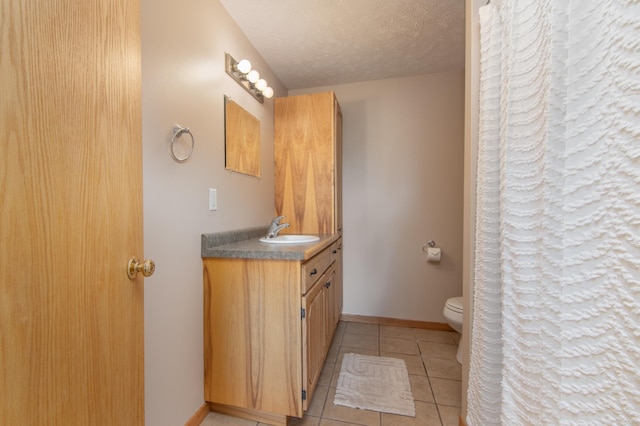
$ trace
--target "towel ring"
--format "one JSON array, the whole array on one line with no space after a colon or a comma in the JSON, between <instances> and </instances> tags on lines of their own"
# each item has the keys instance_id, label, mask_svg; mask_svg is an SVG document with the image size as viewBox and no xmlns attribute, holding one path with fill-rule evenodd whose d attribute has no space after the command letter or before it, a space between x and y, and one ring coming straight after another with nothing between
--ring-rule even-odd
<instances>
[{"instance_id":1,"label":"towel ring","mask_svg":"<svg viewBox=\"0 0 640 426\"><path fill-rule=\"evenodd\" d=\"M192 155L194 148L195 142L194 137L189 128L178 125L174 125L173 130L174 133L171 139L170 144L170 152L174 160L180 163L184 162ZM180 140L180 139L184 134L188 134L191 140L190 146L186 151L186 153L176 153L175 143Z\"/></svg>"}]
</instances>

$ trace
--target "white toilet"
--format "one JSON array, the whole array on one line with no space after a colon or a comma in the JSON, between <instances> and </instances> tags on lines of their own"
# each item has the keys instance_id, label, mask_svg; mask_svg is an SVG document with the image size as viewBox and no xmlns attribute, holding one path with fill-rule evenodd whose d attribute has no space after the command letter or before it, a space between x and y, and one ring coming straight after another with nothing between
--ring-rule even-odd
<instances>
[{"instance_id":1,"label":"white toilet","mask_svg":"<svg viewBox=\"0 0 640 426\"><path fill-rule=\"evenodd\" d=\"M449 298L446 302L443 310L443 314L448 323L453 329L462 334L463 328L462 329L463 321L463 297L452 297L454 298ZM459 363L462 363L461 346L459 342L457 351L456 358ZM460 343L462 340L460 338Z\"/></svg>"}]
</instances>

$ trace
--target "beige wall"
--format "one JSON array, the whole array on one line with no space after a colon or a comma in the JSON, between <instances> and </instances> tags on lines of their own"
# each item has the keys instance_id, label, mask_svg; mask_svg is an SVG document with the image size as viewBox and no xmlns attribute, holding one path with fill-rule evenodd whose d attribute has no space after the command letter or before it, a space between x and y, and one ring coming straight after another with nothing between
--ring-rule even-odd
<instances>
[{"instance_id":1,"label":"beige wall","mask_svg":"<svg viewBox=\"0 0 640 426\"><path fill-rule=\"evenodd\" d=\"M334 90L342 108L344 120L343 146L344 244L344 312L350 314L439 322L445 322L442 311L446 298L462 295L463 150L464 122L464 72L450 72L403 78L365 82L304 90L290 91L290 95ZM421 247L430 239L434 239L444 254L441 264L426 263Z\"/></svg>"},{"instance_id":2,"label":"beige wall","mask_svg":"<svg viewBox=\"0 0 640 426\"><path fill-rule=\"evenodd\" d=\"M145 281L145 378L146 424L157 426L184 424L203 403L203 361L202 268L200 256L200 234L268 224L274 213L273 166L273 127L272 100L261 105L224 72L224 52L229 52L237 59L248 58L265 77L280 97L287 93L217 0L142 0L142 12L144 232L145 236L145 256L156 260L157 269L154 276ZM260 179L226 171L224 167L223 97L226 93L261 121L262 175ZM195 150L192 157L181 165L173 161L166 148L174 123L189 127L195 136ZM208 188L218 189L218 211L208 211Z\"/></svg>"}]
</instances>

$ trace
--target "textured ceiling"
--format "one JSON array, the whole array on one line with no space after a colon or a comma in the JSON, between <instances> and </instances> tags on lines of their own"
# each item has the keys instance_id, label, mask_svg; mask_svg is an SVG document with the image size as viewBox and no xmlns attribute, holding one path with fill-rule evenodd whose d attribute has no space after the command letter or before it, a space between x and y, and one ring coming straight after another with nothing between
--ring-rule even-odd
<instances>
[{"instance_id":1,"label":"textured ceiling","mask_svg":"<svg viewBox=\"0 0 640 426\"><path fill-rule=\"evenodd\" d=\"M295 89L415 75L452 70L462 70L464 66L464 0L220 0L223 5L287 88Z\"/></svg>"}]
</instances>

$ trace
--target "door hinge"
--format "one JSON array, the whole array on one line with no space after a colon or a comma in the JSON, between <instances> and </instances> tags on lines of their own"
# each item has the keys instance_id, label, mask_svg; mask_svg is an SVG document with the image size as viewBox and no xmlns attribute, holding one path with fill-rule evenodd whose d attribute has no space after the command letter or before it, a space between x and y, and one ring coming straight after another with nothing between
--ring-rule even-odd
<instances>
[{"instance_id":1,"label":"door hinge","mask_svg":"<svg viewBox=\"0 0 640 426\"><path fill-rule=\"evenodd\" d=\"M306 312L305 308L301 308L301 317L303 320L306 316Z\"/></svg>"},{"instance_id":2,"label":"door hinge","mask_svg":"<svg viewBox=\"0 0 640 426\"><path fill-rule=\"evenodd\" d=\"M307 399L307 395L306 390L303 390L302 393L302 400L306 400Z\"/></svg>"}]
</instances>

